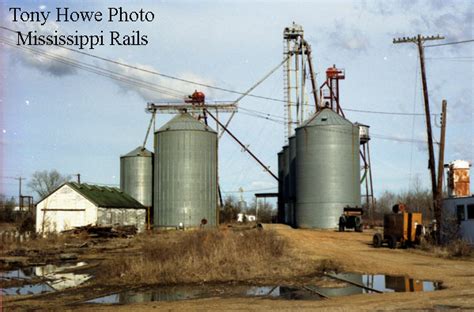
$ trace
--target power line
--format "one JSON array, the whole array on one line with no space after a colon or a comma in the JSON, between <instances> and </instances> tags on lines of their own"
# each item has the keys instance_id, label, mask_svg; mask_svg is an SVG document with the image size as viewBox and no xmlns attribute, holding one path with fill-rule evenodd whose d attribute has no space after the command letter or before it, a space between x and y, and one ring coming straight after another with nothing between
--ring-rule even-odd
<instances>
[{"instance_id":1,"label":"power line","mask_svg":"<svg viewBox=\"0 0 474 312\"><path fill-rule=\"evenodd\" d=\"M117 65L140 71L174 80L205 87L225 92L242 95L247 93L243 92L215 86L198 82L180 78L170 75L161 73L151 70L146 69L141 67L130 65L122 62L116 61L89 53L66 47L65 46L55 45L60 48L84 55ZM248 96L272 101L281 102L286 102L286 100L251 94L246 95ZM22 33L19 31L17 31L4 26L0 26L0 28L11 32L18 33Z\"/></svg>"},{"instance_id":2,"label":"power line","mask_svg":"<svg viewBox=\"0 0 474 312\"><path fill-rule=\"evenodd\" d=\"M435 47L440 46L453 45L465 43L474 42L474 39L470 39L468 40L459 41L455 42L451 42L439 44L426 45L423 47Z\"/></svg>"},{"instance_id":3,"label":"power line","mask_svg":"<svg viewBox=\"0 0 474 312\"><path fill-rule=\"evenodd\" d=\"M356 109L352 109L344 108L344 111L349 111L363 113L377 114L386 115L391 115L410 116L423 116L426 114L422 113L414 113L396 112L378 111L360 110ZM431 114L432 116L436 116L438 114Z\"/></svg>"},{"instance_id":4,"label":"power line","mask_svg":"<svg viewBox=\"0 0 474 312\"><path fill-rule=\"evenodd\" d=\"M182 98L185 93L174 89L168 88L142 80L124 75L120 73L102 68L86 63L74 60L70 58L54 55L56 54L49 53L42 50L29 47L15 45L3 37L0 37L0 41L8 45L30 53L36 53L40 54L44 57L64 64L90 72L135 86L171 96L177 98Z\"/></svg>"},{"instance_id":5,"label":"power line","mask_svg":"<svg viewBox=\"0 0 474 312\"><path fill-rule=\"evenodd\" d=\"M225 194L232 193L244 193L255 192L260 191L273 190L277 188L277 186L273 187L257 189L247 190L239 191L241 190L233 191L222 191L222 193L227 193Z\"/></svg>"},{"instance_id":6,"label":"power line","mask_svg":"<svg viewBox=\"0 0 474 312\"><path fill-rule=\"evenodd\" d=\"M424 59L474 59L474 57L472 56L442 56L440 57L428 57Z\"/></svg>"},{"instance_id":7,"label":"power line","mask_svg":"<svg viewBox=\"0 0 474 312\"><path fill-rule=\"evenodd\" d=\"M18 180L19 178L19 177L5 176L0 176L0 178L9 179L13 179Z\"/></svg>"},{"instance_id":8,"label":"power line","mask_svg":"<svg viewBox=\"0 0 474 312\"><path fill-rule=\"evenodd\" d=\"M186 92L150 83L149 82L121 74L117 72L102 68L80 61L46 52L40 49L16 45L16 44L9 42L4 38L2 38L5 44L9 45L16 48L25 49L39 53L48 58L81 69L116 80L153 91L165 94L177 98L182 98L186 93ZM361 113L379 114L390 115L423 116L423 113L408 113L398 112L374 111L346 108L343 110ZM266 115L258 117L265 117L266 120L277 121L266 117L273 117L281 119L285 117L269 114L264 112L242 108L240 109ZM57 46L62 48L101 59L101 57L97 57L84 52L60 46ZM249 96L281 101L285 101L272 98L268 98L249 94ZM120 63L120 65L133 68L133 66L110 60L106 60L115 63ZM149 70L138 68L134 68L136 69L148 72ZM0 28L11 30L5 27L0 26ZM200 84L191 81L186 82ZM166 89L167 91L158 89L160 88ZM165 74L160 74L155 72L155 74L163 75ZM171 91L177 92L172 94ZM240 94L238 91L233 92ZM179 95L175 94L179 92ZM437 114L431 114L435 116Z\"/></svg>"}]
</instances>

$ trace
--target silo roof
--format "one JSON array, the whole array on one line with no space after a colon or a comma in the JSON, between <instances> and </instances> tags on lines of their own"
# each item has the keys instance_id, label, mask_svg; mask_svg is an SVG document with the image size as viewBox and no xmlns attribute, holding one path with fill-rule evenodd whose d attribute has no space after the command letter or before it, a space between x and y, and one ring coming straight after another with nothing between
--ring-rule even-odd
<instances>
[{"instance_id":1,"label":"silo roof","mask_svg":"<svg viewBox=\"0 0 474 312\"><path fill-rule=\"evenodd\" d=\"M319 126L334 125L354 125L350 121L346 119L329 108L324 108L312 116L307 121L303 123L301 127Z\"/></svg>"},{"instance_id":2,"label":"silo roof","mask_svg":"<svg viewBox=\"0 0 474 312\"><path fill-rule=\"evenodd\" d=\"M204 131L217 133L213 129L193 117L188 113L180 113L173 118L167 123L155 132L170 131L180 131L184 130L195 131Z\"/></svg>"},{"instance_id":3,"label":"silo roof","mask_svg":"<svg viewBox=\"0 0 474 312\"><path fill-rule=\"evenodd\" d=\"M126 154L121 156L122 157L135 157L139 156L144 157L152 157L153 155L153 153L145 148L141 146L138 147Z\"/></svg>"}]
</instances>

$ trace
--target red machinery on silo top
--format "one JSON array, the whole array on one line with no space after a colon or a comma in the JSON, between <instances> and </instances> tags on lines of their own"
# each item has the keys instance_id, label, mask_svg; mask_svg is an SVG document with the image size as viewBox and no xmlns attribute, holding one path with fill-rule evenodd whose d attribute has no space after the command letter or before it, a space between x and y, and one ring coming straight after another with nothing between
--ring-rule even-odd
<instances>
[{"instance_id":1,"label":"red machinery on silo top","mask_svg":"<svg viewBox=\"0 0 474 312\"><path fill-rule=\"evenodd\" d=\"M191 95L189 95L187 99L186 98L185 103L200 104L204 104L205 102L205 95L203 92L195 90L195 92Z\"/></svg>"}]
</instances>

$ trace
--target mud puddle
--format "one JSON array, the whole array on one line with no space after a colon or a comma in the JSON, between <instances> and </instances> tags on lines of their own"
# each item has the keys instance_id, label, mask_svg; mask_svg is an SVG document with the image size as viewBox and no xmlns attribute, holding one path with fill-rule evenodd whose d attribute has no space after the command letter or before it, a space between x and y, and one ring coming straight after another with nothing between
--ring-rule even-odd
<instances>
[{"instance_id":1,"label":"mud puddle","mask_svg":"<svg viewBox=\"0 0 474 312\"><path fill-rule=\"evenodd\" d=\"M22 268L4 272L0 272L0 282L7 285L10 283L21 282L21 285L2 288L0 288L0 295L12 296L17 295L27 295L58 291L77 286L92 278L92 276L88 274L82 274L71 272L69 272L87 265L86 261L74 263L52 264Z\"/></svg>"},{"instance_id":2,"label":"mud puddle","mask_svg":"<svg viewBox=\"0 0 474 312\"><path fill-rule=\"evenodd\" d=\"M338 287L325 287L318 283L294 286L278 285L255 286L243 285L217 285L175 286L171 287L166 286L133 290L116 293L92 299L84 302L88 304L125 304L156 301L172 301L218 297L223 298L248 297L261 297L273 299L298 300L319 300L334 297L373 293L392 292L432 291L441 289L441 284L437 282L418 280L403 276L375 275L365 275L350 273L343 273L339 274L331 274L324 277L338 281Z\"/></svg>"}]
</instances>

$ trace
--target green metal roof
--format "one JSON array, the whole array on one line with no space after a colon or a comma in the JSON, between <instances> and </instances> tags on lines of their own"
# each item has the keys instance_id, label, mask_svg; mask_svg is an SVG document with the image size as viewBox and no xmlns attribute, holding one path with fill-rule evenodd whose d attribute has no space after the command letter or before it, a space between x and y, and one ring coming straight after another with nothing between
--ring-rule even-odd
<instances>
[{"instance_id":1,"label":"green metal roof","mask_svg":"<svg viewBox=\"0 0 474 312\"><path fill-rule=\"evenodd\" d=\"M141 146L140 146L126 154L121 156L121 158L124 157L135 157L139 156L144 157L152 157L153 155L153 153L145 148Z\"/></svg>"},{"instance_id":2,"label":"green metal roof","mask_svg":"<svg viewBox=\"0 0 474 312\"><path fill-rule=\"evenodd\" d=\"M329 125L354 125L350 121L341 116L329 108L324 108L309 119L300 127L322 126Z\"/></svg>"},{"instance_id":3,"label":"green metal roof","mask_svg":"<svg viewBox=\"0 0 474 312\"><path fill-rule=\"evenodd\" d=\"M188 113L180 113L173 118L163 126L155 132L170 131L188 130L201 131L205 131L217 133L213 129L206 125L202 122L197 120Z\"/></svg>"},{"instance_id":4,"label":"green metal roof","mask_svg":"<svg viewBox=\"0 0 474 312\"><path fill-rule=\"evenodd\" d=\"M108 208L134 208L138 209L142 208L144 209L145 207L132 197L122 191L118 188L86 184L85 183L79 184L75 182L67 182L66 184L79 193L88 199L92 202L99 207Z\"/></svg>"}]
</instances>

